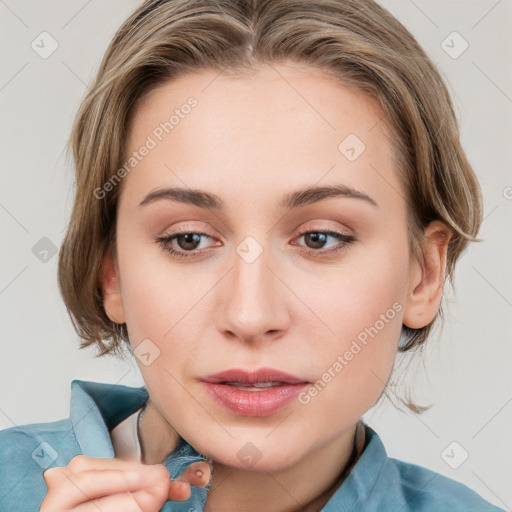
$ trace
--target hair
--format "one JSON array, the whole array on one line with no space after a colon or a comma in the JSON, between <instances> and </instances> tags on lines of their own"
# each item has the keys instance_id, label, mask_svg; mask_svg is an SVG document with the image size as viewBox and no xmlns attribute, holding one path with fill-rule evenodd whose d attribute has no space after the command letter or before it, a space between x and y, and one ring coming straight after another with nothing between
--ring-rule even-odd
<instances>
[{"instance_id":1,"label":"hair","mask_svg":"<svg viewBox=\"0 0 512 512\"><path fill-rule=\"evenodd\" d=\"M59 254L58 271L59 287L74 326L81 339L80 349L96 344L100 351L97 357L107 354L119 355L124 341L129 344L126 324L113 324L104 310L100 277L104 258L116 255L115 232L118 200L122 184L103 189L125 160L125 147L137 102L160 85L185 73L207 70L222 71L236 76L249 74L261 65L290 61L322 70L338 83L376 99L384 112L396 151L397 170L407 196L410 253L421 262L425 228L432 219L444 222L452 231L447 250L446 275L453 287L453 272L457 260L470 241L475 241L482 221L482 202L480 186L460 142L458 124L448 90L439 72L411 33L384 8L371 0L146 0L131 14L118 30L108 47L92 84L78 110L67 146L72 152L75 165L75 198L70 220ZM422 346L442 310L441 306L433 322L420 329L411 329L404 325L399 351L406 352ZM95 191L103 190L100 199Z\"/></svg>"}]
</instances>

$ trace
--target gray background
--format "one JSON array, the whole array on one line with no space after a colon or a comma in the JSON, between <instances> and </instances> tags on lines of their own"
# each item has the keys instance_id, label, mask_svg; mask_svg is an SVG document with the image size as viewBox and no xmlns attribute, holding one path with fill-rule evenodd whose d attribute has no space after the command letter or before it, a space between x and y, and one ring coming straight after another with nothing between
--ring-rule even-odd
<instances>
[{"instance_id":1,"label":"gray background","mask_svg":"<svg viewBox=\"0 0 512 512\"><path fill-rule=\"evenodd\" d=\"M467 484L493 503L510 510L512 506L512 444L510 433L512 414L511 350L512 286L512 175L511 171L512 93L512 2L508 0L437 1L387 0L381 2L412 31L448 80L461 124L463 143L481 183L485 202L485 218L480 235L486 242L471 245L458 264L455 279L457 293L446 290L448 306L444 330L435 332L422 359L414 360L401 382L409 385L419 403L434 403L432 409L420 416L398 412L387 400L365 418L380 434L390 456L427 467ZM57 259L50 250L59 246L72 204L72 165L65 158L64 147L74 114L112 35L137 2L133 0L46 1L0 0L0 140L1 170L0 207L1 237L0 294L0 427L58 420L69 415L70 381L75 378L138 386L143 384L135 362L117 361L113 358L93 359L94 351L79 351L77 338L59 294L56 281ZM55 53L43 60L30 45L45 30L59 43ZM33 247L50 249L44 262L34 255ZM457 59L444 50L458 53L464 44L455 31L470 45ZM465 451L470 455L457 469L450 467L460 462Z\"/></svg>"}]
</instances>

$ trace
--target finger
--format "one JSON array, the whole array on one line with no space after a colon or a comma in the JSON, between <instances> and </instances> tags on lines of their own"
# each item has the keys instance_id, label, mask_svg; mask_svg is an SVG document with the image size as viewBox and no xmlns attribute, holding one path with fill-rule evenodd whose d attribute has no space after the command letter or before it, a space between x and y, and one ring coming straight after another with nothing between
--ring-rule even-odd
<instances>
[{"instance_id":1,"label":"finger","mask_svg":"<svg viewBox=\"0 0 512 512\"><path fill-rule=\"evenodd\" d=\"M77 474L83 471L98 470L96 471L107 470L130 471L152 471L154 467L161 472L162 464L145 464L136 459L121 459L115 458L111 459L105 458L92 458L82 455L77 455L71 459L67 466L59 467L53 467L48 469L43 472L43 478L47 484L63 481L66 477L66 475Z\"/></svg>"},{"instance_id":2,"label":"finger","mask_svg":"<svg viewBox=\"0 0 512 512\"><path fill-rule=\"evenodd\" d=\"M139 461L133 460L124 460L113 458L93 458L80 454L72 458L67 465L62 467L58 466L47 469L43 473L43 477L47 484L50 482L60 481L64 479L65 475L69 475L87 470L121 470L126 471L133 470L137 471L141 468L145 468L153 465L144 465Z\"/></svg>"},{"instance_id":3,"label":"finger","mask_svg":"<svg viewBox=\"0 0 512 512\"><path fill-rule=\"evenodd\" d=\"M210 466L207 462L204 461L190 464L185 471L177 480L190 483L191 484L198 487L203 487L210 481L211 475L211 470Z\"/></svg>"},{"instance_id":4,"label":"finger","mask_svg":"<svg viewBox=\"0 0 512 512\"><path fill-rule=\"evenodd\" d=\"M83 503L106 496L144 490L163 502L167 498L170 475L164 465L154 465L156 466L137 471L101 470L94 469L81 471L77 473L63 472L60 477L53 476L47 480L49 491L44 505L50 510L52 506L66 507L71 508Z\"/></svg>"},{"instance_id":5,"label":"finger","mask_svg":"<svg viewBox=\"0 0 512 512\"><path fill-rule=\"evenodd\" d=\"M179 480L169 481L168 488L167 499L177 501L183 501L188 499L191 495L191 489L189 484L185 482Z\"/></svg>"}]
</instances>

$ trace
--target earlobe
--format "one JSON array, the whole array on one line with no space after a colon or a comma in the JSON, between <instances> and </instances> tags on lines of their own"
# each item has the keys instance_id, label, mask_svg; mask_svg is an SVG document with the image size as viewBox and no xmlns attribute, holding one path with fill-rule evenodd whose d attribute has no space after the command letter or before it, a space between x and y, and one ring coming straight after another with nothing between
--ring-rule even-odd
<instances>
[{"instance_id":1,"label":"earlobe","mask_svg":"<svg viewBox=\"0 0 512 512\"><path fill-rule=\"evenodd\" d=\"M419 329L429 324L435 317L439 309L442 297L446 268L448 243L452 235L451 230L443 223L439 221L432 221L425 230L425 240L422 245L424 262L414 262L411 272L411 290L406 298L404 311L403 324L412 329Z\"/></svg>"},{"instance_id":2,"label":"earlobe","mask_svg":"<svg viewBox=\"0 0 512 512\"><path fill-rule=\"evenodd\" d=\"M102 266L101 277L101 285L103 297L103 303L105 311L110 320L121 325L126 322L119 283L119 274L117 265L111 256L105 258Z\"/></svg>"}]
</instances>

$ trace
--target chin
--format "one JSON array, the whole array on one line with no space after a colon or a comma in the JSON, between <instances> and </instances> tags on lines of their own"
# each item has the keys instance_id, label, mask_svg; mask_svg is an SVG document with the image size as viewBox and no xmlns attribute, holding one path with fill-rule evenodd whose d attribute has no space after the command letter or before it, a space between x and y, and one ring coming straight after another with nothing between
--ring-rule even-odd
<instances>
[{"instance_id":1,"label":"chin","mask_svg":"<svg viewBox=\"0 0 512 512\"><path fill-rule=\"evenodd\" d=\"M231 440L224 443L215 443L215 449L205 456L220 464L242 470L257 472L277 472L286 470L295 465L300 461L302 455L296 450L297 443L292 443L288 446L284 446L278 442L273 443L263 439L258 440L252 441ZM305 449L303 455L307 455Z\"/></svg>"}]
</instances>

